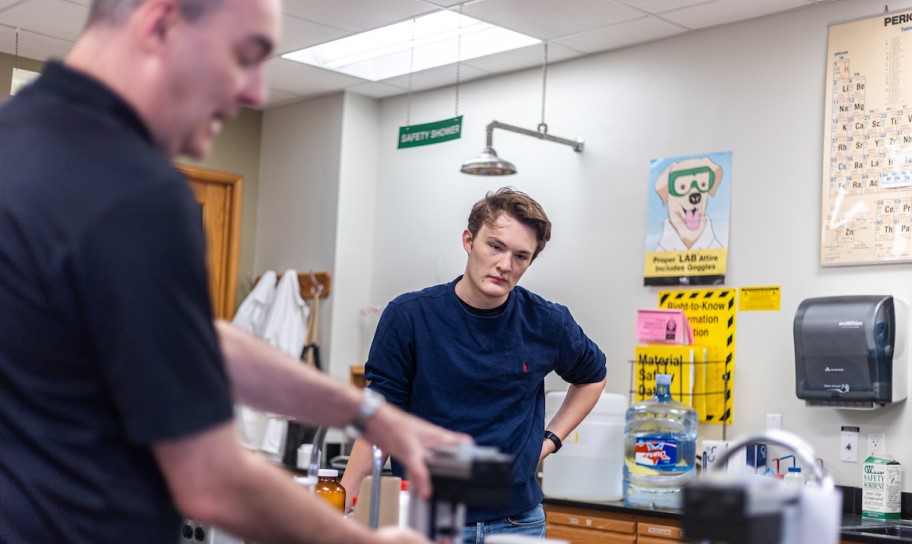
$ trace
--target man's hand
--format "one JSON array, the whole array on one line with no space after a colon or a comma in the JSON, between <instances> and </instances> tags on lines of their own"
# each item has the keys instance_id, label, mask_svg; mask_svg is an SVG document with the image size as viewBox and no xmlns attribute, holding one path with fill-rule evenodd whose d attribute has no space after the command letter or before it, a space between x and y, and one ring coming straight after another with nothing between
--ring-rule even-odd
<instances>
[{"instance_id":1,"label":"man's hand","mask_svg":"<svg viewBox=\"0 0 912 544\"><path fill-rule=\"evenodd\" d=\"M431 491L430 480L425 458L426 451L437 446L449 444L472 443L472 438L465 434L452 432L427 422L387 404L386 403L368 422L364 438L379 447L384 454L391 455L404 465L409 477L410 483L422 499L430 499Z\"/></svg>"},{"instance_id":2,"label":"man's hand","mask_svg":"<svg viewBox=\"0 0 912 544\"><path fill-rule=\"evenodd\" d=\"M215 325L237 402L262 410L286 415L308 424L342 429L356 417L363 393L355 388L299 362L286 354L223 321L217 321ZM385 403L367 422L363 438L381 448L384 454L395 456L408 470L409 477L419 496L426 499L430 497L430 482L424 458L427 449L446 444L468 443L472 441L469 436L452 432L431 424ZM369 459L363 466L367 472L370 463ZM345 473L353 464L350 460Z\"/></svg>"}]
</instances>

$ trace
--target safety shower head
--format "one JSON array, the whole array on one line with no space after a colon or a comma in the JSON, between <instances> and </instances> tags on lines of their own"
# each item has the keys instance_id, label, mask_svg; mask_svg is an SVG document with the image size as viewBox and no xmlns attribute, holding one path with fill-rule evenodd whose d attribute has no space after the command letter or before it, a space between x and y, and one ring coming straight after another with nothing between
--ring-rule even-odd
<instances>
[{"instance_id":1,"label":"safety shower head","mask_svg":"<svg viewBox=\"0 0 912 544\"><path fill-rule=\"evenodd\" d=\"M495 120L488 124L486 128L486 144L479 157L465 161L461 169L462 173L477 175L509 175L517 173L516 167L508 161L499 158L493 148L493 130L497 128L565 145L571 146L575 152L579 153L583 151L585 145L581 137L573 140L558 137L548 134L548 127L545 121L545 94L547 83L548 49L548 42L543 42L544 59L543 64L542 91L542 119L535 131L499 122Z\"/></svg>"},{"instance_id":2,"label":"safety shower head","mask_svg":"<svg viewBox=\"0 0 912 544\"><path fill-rule=\"evenodd\" d=\"M499 158L493 147L493 130L497 128L534 137L540 139L571 146L575 152L582 152L584 148L584 141L580 138L573 140L553 136L547 133L547 125L543 123L539 125L537 131L521 128L494 120L486 126L486 145L478 157L466 160L462 165L461 172L473 175L508 175L517 173L516 167L508 161Z\"/></svg>"},{"instance_id":3,"label":"safety shower head","mask_svg":"<svg viewBox=\"0 0 912 544\"><path fill-rule=\"evenodd\" d=\"M510 162L500 158L492 147L486 146L478 157L472 158L465 161L460 169L462 173L474 175L488 175L495 176L516 174L516 167Z\"/></svg>"}]
</instances>

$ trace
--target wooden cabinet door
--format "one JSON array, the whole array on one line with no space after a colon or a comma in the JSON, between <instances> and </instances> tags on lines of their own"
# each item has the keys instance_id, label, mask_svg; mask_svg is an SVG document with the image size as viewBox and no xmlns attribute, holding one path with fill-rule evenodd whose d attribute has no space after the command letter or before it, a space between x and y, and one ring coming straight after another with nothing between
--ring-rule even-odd
<instances>
[{"instance_id":1,"label":"wooden cabinet door","mask_svg":"<svg viewBox=\"0 0 912 544\"><path fill-rule=\"evenodd\" d=\"M609 513L588 509L574 508L552 505L546 505L546 534L548 538L564 539L574 544L631 544L636 542L636 519L631 515Z\"/></svg>"},{"instance_id":2,"label":"wooden cabinet door","mask_svg":"<svg viewBox=\"0 0 912 544\"><path fill-rule=\"evenodd\" d=\"M638 538L637 542L645 544L667 544L670 542L685 542L684 534L683 530L678 523L667 520L649 521L639 520L637 527Z\"/></svg>"},{"instance_id":3,"label":"wooden cabinet door","mask_svg":"<svg viewBox=\"0 0 912 544\"><path fill-rule=\"evenodd\" d=\"M202 209L202 219L207 241L207 263L209 271L210 292L215 318L231 319L235 311L236 301L242 189L242 180L241 176L185 165L176 165L186 176Z\"/></svg>"},{"instance_id":4,"label":"wooden cabinet door","mask_svg":"<svg viewBox=\"0 0 912 544\"><path fill-rule=\"evenodd\" d=\"M634 544L637 538L635 534L627 534L608 532L599 530L548 524L546 531L546 538L566 540L572 544Z\"/></svg>"}]
</instances>

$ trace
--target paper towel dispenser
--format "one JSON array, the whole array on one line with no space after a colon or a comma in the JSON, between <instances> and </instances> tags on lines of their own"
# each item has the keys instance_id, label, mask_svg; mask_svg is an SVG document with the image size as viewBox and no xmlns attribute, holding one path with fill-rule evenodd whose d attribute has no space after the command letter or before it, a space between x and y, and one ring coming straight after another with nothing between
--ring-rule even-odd
<instances>
[{"instance_id":1,"label":"paper towel dispenser","mask_svg":"<svg viewBox=\"0 0 912 544\"><path fill-rule=\"evenodd\" d=\"M859 296L837 296L805 299L798 307L794 321L794 337L796 368L796 395L810 406L826 406L842 408L871 409L906 399L908 386L908 323L906 305L888 295L863 295Z\"/></svg>"}]
</instances>

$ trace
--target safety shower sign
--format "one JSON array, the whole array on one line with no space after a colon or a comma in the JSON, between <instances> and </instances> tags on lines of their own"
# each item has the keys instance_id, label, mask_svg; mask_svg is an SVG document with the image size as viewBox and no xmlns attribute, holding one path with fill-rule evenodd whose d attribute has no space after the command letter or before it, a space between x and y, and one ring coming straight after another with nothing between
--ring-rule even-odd
<instances>
[{"instance_id":1,"label":"safety shower sign","mask_svg":"<svg viewBox=\"0 0 912 544\"><path fill-rule=\"evenodd\" d=\"M429 145L461 138L462 116L452 118L427 124L404 126L399 128L398 149Z\"/></svg>"}]
</instances>

